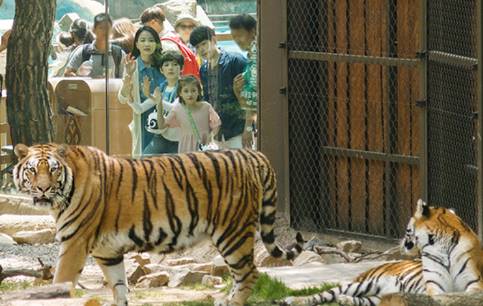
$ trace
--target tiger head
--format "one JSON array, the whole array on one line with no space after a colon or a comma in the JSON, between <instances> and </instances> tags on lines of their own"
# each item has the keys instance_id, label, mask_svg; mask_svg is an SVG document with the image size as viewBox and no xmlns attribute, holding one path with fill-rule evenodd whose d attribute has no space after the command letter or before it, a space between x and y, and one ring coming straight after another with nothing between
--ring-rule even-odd
<instances>
[{"instance_id":1,"label":"tiger head","mask_svg":"<svg viewBox=\"0 0 483 306\"><path fill-rule=\"evenodd\" d=\"M402 242L402 247L405 253L409 255L414 255L428 246L437 245L448 246L458 242L460 237L463 232L471 232L471 230L451 209L431 207L419 198L417 204L416 211L409 221L406 230L406 234Z\"/></svg>"},{"instance_id":2,"label":"tiger head","mask_svg":"<svg viewBox=\"0 0 483 306\"><path fill-rule=\"evenodd\" d=\"M45 208L57 209L61 208L67 204L66 200L69 195L73 185L72 176L72 171L67 164L64 158L66 150L66 146L52 144L38 145L28 147L22 144L15 145L14 152L18 158L18 162L13 169L13 177L15 185L19 191L27 193L32 196L34 205Z\"/></svg>"}]
</instances>

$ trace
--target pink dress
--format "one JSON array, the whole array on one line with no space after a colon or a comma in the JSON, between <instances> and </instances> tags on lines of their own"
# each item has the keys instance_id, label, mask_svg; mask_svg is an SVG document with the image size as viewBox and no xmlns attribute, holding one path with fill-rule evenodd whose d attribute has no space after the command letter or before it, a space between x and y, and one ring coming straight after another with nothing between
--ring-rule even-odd
<instances>
[{"instance_id":1,"label":"pink dress","mask_svg":"<svg viewBox=\"0 0 483 306\"><path fill-rule=\"evenodd\" d=\"M180 135L178 147L178 152L183 153L197 151L198 138L193 130L191 122L188 116L187 110L184 105L176 101L168 115L165 119L165 123L170 127L180 127ZM209 133L221 125L221 121L217 113L209 103L204 101L199 101L196 108L191 110L191 114L195 123L196 123L201 139L205 142L209 141Z\"/></svg>"}]
</instances>

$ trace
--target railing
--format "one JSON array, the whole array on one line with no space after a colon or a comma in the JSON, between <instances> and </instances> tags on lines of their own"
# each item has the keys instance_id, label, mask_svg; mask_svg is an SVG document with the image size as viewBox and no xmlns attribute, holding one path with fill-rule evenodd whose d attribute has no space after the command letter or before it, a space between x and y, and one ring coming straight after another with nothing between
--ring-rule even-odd
<instances>
[{"instance_id":1,"label":"railing","mask_svg":"<svg viewBox=\"0 0 483 306\"><path fill-rule=\"evenodd\" d=\"M3 176L8 169L12 161L12 151L11 142L10 127L7 121L6 102L6 91L2 90L3 86L3 76L0 75L0 137L0 182L4 181L3 180Z\"/></svg>"}]
</instances>

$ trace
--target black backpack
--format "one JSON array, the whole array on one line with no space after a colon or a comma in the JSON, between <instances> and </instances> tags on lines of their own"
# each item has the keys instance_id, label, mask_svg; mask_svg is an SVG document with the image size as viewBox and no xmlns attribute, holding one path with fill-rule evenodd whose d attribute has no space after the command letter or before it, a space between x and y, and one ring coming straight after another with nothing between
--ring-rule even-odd
<instances>
[{"instance_id":1,"label":"black backpack","mask_svg":"<svg viewBox=\"0 0 483 306\"><path fill-rule=\"evenodd\" d=\"M111 51L115 65L115 76L116 78L120 78L122 77L120 74L119 68L121 63L122 55L122 50L119 46L112 44L111 45ZM82 62L89 60L93 52L93 45L91 44L85 44L83 45L82 54Z\"/></svg>"}]
</instances>

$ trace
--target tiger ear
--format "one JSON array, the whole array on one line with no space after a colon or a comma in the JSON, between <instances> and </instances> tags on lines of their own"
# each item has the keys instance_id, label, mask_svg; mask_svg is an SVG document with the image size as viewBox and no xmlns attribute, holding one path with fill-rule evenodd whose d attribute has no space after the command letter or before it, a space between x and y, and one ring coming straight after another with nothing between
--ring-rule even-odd
<instances>
[{"instance_id":1,"label":"tiger ear","mask_svg":"<svg viewBox=\"0 0 483 306\"><path fill-rule=\"evenodd\" d=\"M66 144L62 144L57 148L56 152L59 156L63 158L63 156L64 158L68 149L68 146Z\"/></svg>"},{"instance_id":2,"label":"tiger ear","mask_svg":"<svg viewBox=\"0 0 483 306\"><path fill-rule=\"evenodd\" d=\"M416 218L420 218L424 217L425 218L429 218L430 214L430 209L428 204L421 199L419 199L417 203L417 207L416 209L415 216Z\"/></svg>"},{"instance_id":3,"label":"tiger ear","mask_svg":"<svg viewBox=\"0 0 483 306\"><path fill-rule=\"evenodd\" d=\"M27 156L29 148L26 145L22 144L17 144L14 149L14 152L16 156L17 156L19 160L25 158L23 157Z\"/></svg>"}]
</instances>

